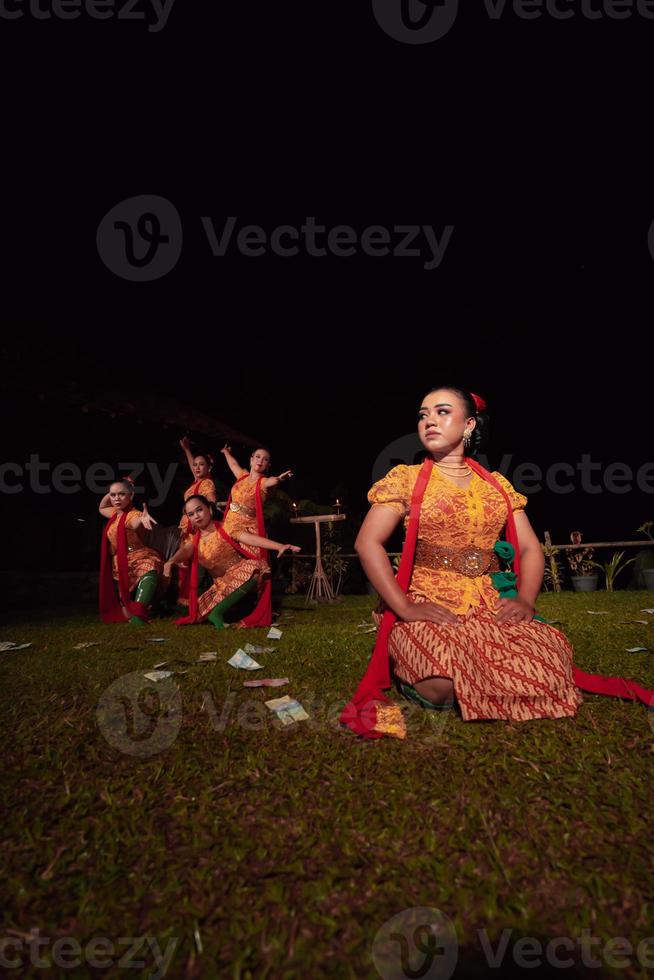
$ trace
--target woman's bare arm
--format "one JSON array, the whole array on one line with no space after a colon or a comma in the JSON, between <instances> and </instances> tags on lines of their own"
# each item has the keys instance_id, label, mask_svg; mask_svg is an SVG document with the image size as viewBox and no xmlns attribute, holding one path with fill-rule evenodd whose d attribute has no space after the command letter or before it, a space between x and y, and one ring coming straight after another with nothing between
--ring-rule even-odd
<instances>
[{"instance_id":1,"label":"woman's bare arm","mask_svg":"<svg viewBox=\"0 0 654 980\"><path fill-rule=\"evenodd\" d=\"M225 445L221 451L225 458L233 474L237 479L241 476L243 469L235 458L231 452L231 447Z\"/></svg>"},{"instance_id":2,"label":"woman's bare arm","mask_svg":"<svg viewBox=\"0 0 654 980\"><path fill-rule=\"evenodd\" d=\"M381 505L374 505L367 514L355 542L355 549L359 555L364 570L371 583L386 604L395 612L398 617L406 621L429 621L444 624L458 624L457 617L451 611L432 602L415 604L410 601L397 583L384 545L403 518L395 509Z\"/></svg>"},{"instance_id":3,"label":"woman's bare arm","mask_svg":"<svg viewBox=\"0 0 654 980\"><path fill-rule=\"evenodd\" d=\"M526 514L521 511L515 514L515 522L520 554L520 586L516 599L499 599L500 608L495 620L501 625L508 621L514 622L532 621L535 603L542 584L544 568L544 557L542 548Z\"/></svg>"}]
</instances>

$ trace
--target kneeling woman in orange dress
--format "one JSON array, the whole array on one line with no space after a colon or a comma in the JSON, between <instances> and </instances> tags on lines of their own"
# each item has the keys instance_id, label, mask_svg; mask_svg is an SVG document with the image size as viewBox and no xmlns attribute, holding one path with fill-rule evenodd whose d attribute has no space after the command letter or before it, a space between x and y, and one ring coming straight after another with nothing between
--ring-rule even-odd
<instances>
[{"instance_id":1,"label":"kneeling woman in orange dress","mask_svg":"<svg viewBox=\"0 0 654 980\"><path fill-rule=\"evenodd\" d=\"M459 387L443 386L431 390L423 399L418 414L418 433L428 455L423 464L397 466L371 488L368 498L372 506L362 526L355 545L366 574L385 604L373 655L364 678L340 719L357 734L370 738L388 734L404 737L404 724L400 706L391 704L383 691L391 686L391 672L402 695L426 708L450 708L456 703L464 720L509 719L516 721L574 716L583 699L580 690L654 703L654 694L632 681L587 674L574 667L572 647L564 634L535 615L535 604L542 582L544 563L543 551L525 513L526 501L499 472L489 472L472 458L486 419L484 400ZM384 545L402 521L406 534L399 570L395 579ZM513 571L502 570L502 565L513 562ZM506 541L498 541L504 527Z\"/></svg>"},{"instance_id":2,"label":"kneeling woman in orange dress","mask_svg":"<svg viewBox=\"0 0 654 980\"><path fill-rule=\"evenodd\" d=\"M246 532L240 532L237 539L231 536L218 521L213 519L210 502L200 495L196 495L186 500L185 511L194 532L192 541L183 545L165 566L165 574L169 576L173 566L191 561L189 616L176 621L178 625L188 625L201 622L207 619L218 629L224 628L224 613L256 586L259 580L269 574L267 559L263 559L250 549L276 550L279 556L287 550L298 552L300 547L280 543ZM208 570L213 580L213 585L198 597L198 571L200 565Z\"/></svg>"},{"instance_id":3,"label":"kneeling woman in orange dress","mask_svg":"<svg viewBox=\"0 0 654 980\"><path fill-rule=\"evenodd\" d=\"M133 507L134 487L130 479L114 482L101 502L99 508L100 514L110 519L103 532L100 571L100 612L104 623L129 622L134 625L143 625L149 618L148 608L154 597L163 567L163 561L158 552L146 546L142 538L142 529L150 530L155 522L150 515ZM114 580L118 586L118 597L114 585ZM136 593L132 601L131 594L135 589Z\"/></svg>"}]
</instances>

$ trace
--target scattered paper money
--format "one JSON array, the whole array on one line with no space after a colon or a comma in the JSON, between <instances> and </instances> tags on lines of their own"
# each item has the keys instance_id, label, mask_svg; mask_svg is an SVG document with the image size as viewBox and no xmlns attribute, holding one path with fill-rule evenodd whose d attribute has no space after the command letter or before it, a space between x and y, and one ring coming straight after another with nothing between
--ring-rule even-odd
<instances>
[{"instance_id":1,"label":"scattered paper money","mask_svg":"<svg viewBox=\"0 0 654 980\"><path fill-rule=\"evenodd\" d=\"M148 642L156 643L167 642L167 638L165 637L150 637L149 639L148 637Z\"/></svg>"},{"instance_id":2,"label":"scattered paper money","mask_svg":"<svg viewBox=\"0 0 654 980\"><path fill-rule=\"evenodd\" d=\"M33 644L31 642L27 643L19 644L14 643L16 642L5 641L0 644L0 652L11 652L21 650L29 647Z\"/></svg>"},{"instance_id":3,"label":"scattered paper money","mask_svg":"<svg viewBox=\"0 0 654 980\"><path fill-rule=\"evenodd\" d=\"M153 681L154 683L172 676L174 671L153 670L153 671L145 673L144 677Z\"/></svg>"},{"instance_id":4,"label":"scattered paper money","mask_svg":"<svg viewBox=\"0 0 654 980\"><path fill-rule=\"evenodd\" d=\"M548 619L544 617L542 617L544 623L548 624L549 625L561 624L563 621L556 619Z\"/></svg>"},{"instance_id":5,"label":"scattered paper money","mask_svg":"<svg viewBox=\"0 0 654 980\"><path fill-rule=\"evenodd\" d=\"M246 653L251 654L262 654L272 652L275 650L275 647L266 647L254 645L250 643L246 643L243 649Z\"/></svg>"},{"instance_id":6,"label":"scattered paper money","mask_svg":"<svg viewBox=\"0 0 654 980\"><path fill-rule=\"evenodd\" d=\"M198 658L200 662L211 662L217 660L217 652L204 652L199 654L199 658Z\"/></svg>"},{"instance_id":7,"label":"scattered paper money","mask_svg":"<svg viewBox=\"0 0 654 980\"><path fill-rule=\"evenodd\" d=\"M272 639L279 640L282 636L282 631L275 627L271 627L267 635L267 639Z\"/></svg>"},{"instance_id":8,"label":"scattered paper money","mask_svg":"<svg viewBox=\"0 0 654 980\"><path fill-rule=\"evenodd\" d=\"M644 625L648 625L648 620L628 620L626 621L619 621L618 625L633 624Z\"/></svg>"},{"instance_id":9,"label":"scattered paper money","mask_svg":"<svg viewBox=\"0 0 654 980\"><path fill-rule=\"evenodd\" d=\"M310 717L298 701L287 696L265 702L265 704L270 710L274 712L284 725L289 725L299 721L308 719Z\"/></svg>"},{"instance_id":10,"label":"scattered paper money","mask_svg":"<svg viewBox=\"0 0 654 980\"><path fill-rule=\"evenodd\" d=\"M289 683L289 678L270 678L266 679L256 679L243 682L243 686L252 688L257 687L276 687L283 686Z\"/></svg>"},{"instance_id":11,"label":"scattered paper money","mask_svg":"<svg viewBox=\"0 0 654 980\"><path fill-rule=\"evenodd\" d=\"M99 642L95 641L96 642L82 642L77 644L72 648L75 650L80 650L90 648L99 645Z\"/></svg>"},{"instance_id":12,"label":"scattered paper money","mask_svg":"<svg viewBox=\"0 0 654 980\"><path fill-rule=\"evenodd\" d=\"M263 666L258 663L254 660L246 653L241 648L226 662L237 669L245 669L250 670L263 669Z\"/></svg>"},{"instance_id":13,"label":"scattered paper money","mask_svg":"<svg viewBox=\"0 0 654 980\"><path fill-rule=\"evenodd\" d=\"M609 615L609 611L603 611L587 610L587 613L593 615Z\"/></svg>"},{"instance_id":14,"label":"scattered paper money","mask_svg":"<svg viewBox=\"0 0 654 980\"><path fill-rule=\"evenodd\" d=\"M165 666L170 662L168 661L164 661L153 666L153 670L157 670Z\"/></svg>"},{"instance_id":15,"label":"scattered paper money","mask_svg":"<svg viewBox=\"0 0 654 980\"><path fill-rule=\"evenodd\" d=\"M376 632L377 628L377 627L373 625L365 629L357 629L357 634L360 635L365 635L374 632Z\"/></svg>"},{"instance_id":16,"label":"scattered paper money","mask_svg":"<svg viewBox=\"0 0 654 980\"><path fill-rule=\"evenodd\" d=\"M650 648L648 648L641 646L637 646L630 648L626 648L626 652L650 652Z\"/></svg>"},{"instance_id":17,"label":"scattered paper money","mask_svg":"<svg viewBox=\"0 0 654 980\"><path fill-rule=\"evenodd\" d=\"M652 615L654 615L654 608L644 608L639 611Z\"/></svg>"}]
</instances>

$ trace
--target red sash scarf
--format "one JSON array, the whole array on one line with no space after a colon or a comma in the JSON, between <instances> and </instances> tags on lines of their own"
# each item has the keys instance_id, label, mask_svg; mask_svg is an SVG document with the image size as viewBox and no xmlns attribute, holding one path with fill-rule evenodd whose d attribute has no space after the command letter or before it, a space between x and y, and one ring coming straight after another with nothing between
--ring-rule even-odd
<instances>
[{"instance_id":1,"label":"red sash scarf","mask_svg":"<svg viewBox=\"0 0 654 980\"><path fill-rule=\"evenodd\" d=\"M132 511L113 515L109 520L102 534L100 569L99 602L100 615L104 623L123 623L127 621L121 609L121 603L127 610L129 614L147 620L148 615L146 606L139 602L135 602L130 599L126 521ZM118 519L117 532L117 550L118 582L120 603L116 595L112 573L112 559L108 531Z\"/></svg>"},{"instance_id":2,"label":"red sash scarf","mask_svg":"<svg viewBox=\"0 0 654 980\"><path fill-rule=\"evenodd\" d=\"M190 578L189 609L189 615L176 620L176 625L191 625L196 623L198 614L198 602L197 593L199 574L199 546L202 533L198 529L193 536L193 554ZM218 521L213 521L216 530L227 543L236 551L245 558L256 561L257 556L244 548L227 533Z\"/></svg>"},{"instance_id":3,"label":"red sash scarf","mask_svg":"<svg viewBox=\"0 0 654 980\"><path fill-rule=\"evenodd\" d=\"M251 614L241 621L242 626L250 628L260 628L269 627L272 622L272 586L270 574L266 574L257 605ZM257 532L260 537L266 537L266 530L264 520L262 494L262 488L263 478L258 478L256 486L256 508ZM259 548L259 558L263 560L269 568L270 563L267 549Z\"/></svg>"},{"instance_id":4,"label":"red sash scarf","mask_svg":"<svg viewBox=\"0 0 654 980\"><path fill-rule=\"evenodd\" d=\"M391 701L383 692L391 686L388 641L391 630L398 617L390 610L386 610L383 615L373 653L367 669L352 699L343 710L340 720L356 734L368 738L379 738L384 734L373 730L376 722L376 701L386 705ZM419 527L421 505L434 463L428 458L421 467L413 492L408 526L397 576L397 584L407 593L412 573ZM581 691L641 701L649 707L654 707L654 692L640 686L636 682L619 677L608 677L586 673L573 666L572 670L574 683ZM467 463L473 471L501 493L507 503L506 541L513 545L515 551L514 568L519 586L520 556L519 544L512 507L505 490L492 475L473 459L465 458Z\"/></svg>"},{"instance_id":5,"label":"red sash scarf","mask_svg":"<svg viewBox=\"0 0 654 980\"><path fill-rule=\"evenodd\" d=\"M180 567L178 570L178 599L189 599L189 592L190 578L188 569ZM193 496L199 495L201 484L206 480L210 480L208 476L197 481L186 491L184 496L185 502ZM186 525L187 531L183 533L189 534L190 522L187 516ZM215 493L215 485L211 480L214 493ZM186 516L184 511L182 517Z\"/></svg>"}]
</instances>

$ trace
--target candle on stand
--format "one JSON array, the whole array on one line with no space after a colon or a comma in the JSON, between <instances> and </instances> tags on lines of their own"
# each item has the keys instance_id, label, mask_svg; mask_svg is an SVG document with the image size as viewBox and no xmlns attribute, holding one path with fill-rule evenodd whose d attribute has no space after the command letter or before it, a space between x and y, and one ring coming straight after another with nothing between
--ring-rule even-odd
<instances>
[{"instance_id":1,"label":"candle on stand","mask_svg":"<svg viewBox=\"0 0 654 980\"><path fill-rule=\"evenodd\" d=\"M297 504L294 502L292 502L293 513L293 517L297 519L298 513Z\"/></svg>"},{"instance_id":2,"label":"candle on stand","mask_svg":"<svg viewBox=\"0 0 654 980\"><path fill-rule=\"evenodd\" d=\"M341 508L340 500L337 498L334 505L337 514L340 514L340 506Z\"/></svg>"}]
</instances>

